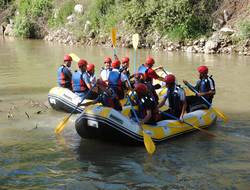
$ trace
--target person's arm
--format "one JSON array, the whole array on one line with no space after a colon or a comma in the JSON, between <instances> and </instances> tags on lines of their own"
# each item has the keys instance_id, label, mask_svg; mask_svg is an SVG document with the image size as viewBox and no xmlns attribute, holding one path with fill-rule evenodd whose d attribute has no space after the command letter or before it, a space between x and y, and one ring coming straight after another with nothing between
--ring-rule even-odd
<instances>
[{"instance_id":1,"label":"person's arm","mask_svg":"<svg viewBox=\"0 0 250 190\"><path fill-rule=\"evenodd\" d=\"M186 100L182 102L182 111L180 116L180 120L183 121L183 117L186 111L187 105L187 104Z\"/></svg>"},{"instance_id":2,"label":"person's arm","mask_svg":"<svg viewBox=\"0 0 250 190\"><path fill-rule=\"evenodd\" d=\"M187 105L186 99L186 95L184 90L181 90L180 99L182 103L182 109L180 117L180 121L183 121L183 117L186 111Z\"/></svg>"},{"instance_id":3,"label":"person's arm","mask_svg":"<svg viewBox=\"0 0 250 190\"><path fill-rule=\"evenodd\" d=\"M92 89L92 85L91 84L90 79L87 75L86 72L83 77L83 79L85 83L89 90Z\"/></svg>"},{"instance_id":4,"label":"person's arm","mask_svg":"<svg viewBox=\"0 0 250 190\"><path fill-rule=\"evenodd\" d=\"M160 66L153 69L156 71L157 70L162 70L163 68L163 66Z\"/></svg>"},{"instance_id":5,"label":"person's arm","mask_svg":"<svg viewBox=\"0 0 250 190\"><path fill-rule=\"evenodd\" d=\"M165 105L167 98L167 96L163 98L163 99L157 106L158 109L163 106Z\"/></svg>"},{"instance_id":6,"label":"person's arm","mask_svg":"<svg viewBox=\"0 0 250 190\"><path fill-rule=\"evenodd\" d=\"M211 91L201 93L200 91L198 94L198 96L211 96L215 95L215 91L213 90L209 90Z\"/></svg>"},{"instance_id":7,"label":"person's arm","mask_svg":"<svg viewBox=\"0 0 250 190\"><path fill-rule=\"evenodd\" d=\"M146 112L146 116L142 119L140 123L141 125L149 121L152 116L152 111L149 109L147 109Z\"/></svg>"},{"instance_id":8,"label":"person's arm","mask_svg":"<svg viewBox=\"0 0 250 190\"><path fill-rule=\"evenodd\" d=\"M155 71L156 70L150 69L149 70L147 74L149 77L154 79L159 80L164 82L164 78L159 76Z\"/></svg>"}]
</instances>

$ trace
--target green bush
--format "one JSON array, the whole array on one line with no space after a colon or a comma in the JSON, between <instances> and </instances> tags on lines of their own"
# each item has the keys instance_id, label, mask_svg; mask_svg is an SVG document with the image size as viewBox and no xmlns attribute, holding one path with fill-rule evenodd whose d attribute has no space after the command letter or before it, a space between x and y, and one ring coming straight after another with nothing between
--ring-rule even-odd
<instances>
[{"instance_id":1,"label":"green bush","mask_svg":"<svg viewBox=\"0 0 250 190\"><path fill-rule=\"evenodd\" d=\"M66 23L67 19L68 16L72 14L74 6L74 1L70 0L66 1L63 1L61 5L59 5L59 7L56 11L56 17L52 16L50 20L49 19L49 24L52 26L60 26ZM57 3L57 1L56 1L53 3ZM56 4L55 7L58 7Z\"/></svg>"},{"instance_id":2,"label":"green bush","mask_svg":"<svg viewBox=\"0 0 250 190\"><path fill-rule=\"evenodd\" d=\"M115 0L94 0L96 1L92 1L87 13L86 14L86 18L91 21L92 24L95 30L106 30L107 27L108 29L108 25L113 25L117 20L116 19L118 15L116 13L118 12L114 11L115 9ZM116 21L115 20L112 24L112 21L110 22L109 18L113 20L115 19Z\"/></svg>"},{"instance_id":3,"label":"green bush","mask_svg":"<svg viewBox=\"0 0 250 190\"><path fill-rule=\"evenodd\" d=\"M241 37L244 39L249 39L250 37L250 21L248 20L245 20L241 21L238 25L238 27L240 31Z\"/></svg>"},{"instance_id":4,"label":"green bush","mask_svg":"<svg viewBox=\"0 0 250 190\"><path fill-rule=\"evenodd\" d=\"M17 10L19 11L19 15L15 17L15 23L14 30L16 35L19 36L23 37L34 38L39 36L40 30L42 30L42 24L40 20L47 20L50 16L51 11L52 7L52 3L51 5L52 0L20 0L17 4Z\"/></svg>"},{"instance_id":5,"label":"green bush","mask_svg":"<svg viewBox=\"0 0 250 190\"><path fill-rule=\"evenodd\" d=\"M173 1L159 0L148 0L144 1L132 0L125 6L128 6L126 10L125 16L125 20L132 29L139 33L149 33L156 30L162 35L167 35L176 40L186 38L194 38L198 36L203 35L210 30L212 22L211 18L211 14L213 9L216 4L216 0L202 0L198 2L194 0L177 0Z\"/></svg>"}]
</instances>

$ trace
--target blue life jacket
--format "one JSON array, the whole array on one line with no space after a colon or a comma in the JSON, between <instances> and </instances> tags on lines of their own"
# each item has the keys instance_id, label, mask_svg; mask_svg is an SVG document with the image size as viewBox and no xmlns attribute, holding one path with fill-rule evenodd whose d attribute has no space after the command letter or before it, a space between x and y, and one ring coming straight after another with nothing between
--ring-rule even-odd
<instances>
[{"instance_id":1,"label":"blue life jacket","mask_svg":"<svg viewBox=\"0 0 250 190\"><path fill-rule=\"evenodd\" d=\"M210 76L206 79L202 79L198 80L196 87L198 91L199 92L203 93L205 92L209 92L211 90L210 81L211 81L214 87L215 90L215 83L212 77L213 76ZM205 96L206 100L207 99L210 103L211 101L213 97L214 96Z\"/></svg>"},{"instance_id":2,"label":"blue life jacket","mask_svg":"<svg viewBox=\"0 0 250 190\"><path fill-rule=\"evenodd\" d=\"M109 74L108 80L108 84L109 86L115 93L118 97L119 99L123 99L124 97L124 92L122 87L121 74L120 72L116 71L111 71Z\"/></svg>"},{"instance_id":3,"label":"blue life jacket","mask_svg":"<svg viewBox=\"0 0 250 190\"><path fill-rule=\"evenodd\" d=\"M145 74L148 69L143 63L142 65L140 65L138 69L138 73L142 73Z\"/></svg>"},{"instance_id":4,"label":"blue life jacket","mask_svg":"<svg viewBox=\"0 0 250 190\"><path fill-rule=\"evenodd\" d=\"M88 74L85 72L83 73L79 71L77 71L73 74L72 78L72 82L73 92L84 92L89 89L88 88L86 85L84 80L83 79L83 75L84 75Z\"/></svg>"},{"instance_id":5,"label":"blue life jacket","mask_svg":"<svg viewBox=\"0 0 250 190\"><path fill-rule=\"evenodd\" d=\"M111 71L110 74L109 72L108 83L111 88L121 86L121 73L120 73L116 71Z\"/></svg>"},{"instance_id":6,"label":"blue life jacket","mask_svg":"<svg viewBox=\"0 0 250 190\"><path fill-rule=\"evenodd\" d=\"M62 87L66 88L71 89L71 83L72 75L70 70L64 65L63 65L59 67L57 71L57 81L59 86Z\"/></svg>"}]
</instances>

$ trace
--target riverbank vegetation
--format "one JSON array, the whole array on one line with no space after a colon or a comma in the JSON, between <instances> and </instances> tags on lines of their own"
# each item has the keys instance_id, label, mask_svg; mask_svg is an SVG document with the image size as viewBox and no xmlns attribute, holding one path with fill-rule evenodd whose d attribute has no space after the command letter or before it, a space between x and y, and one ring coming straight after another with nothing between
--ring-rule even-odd
<instances>
[{"instance_id":1,"label":"riverbank vegetation","mask_svg":"<svg viewBox=\"0 0 250 190\"><path fill-rule=\"evenodd\" d=\"M117 27L121 38L125 38L134 33L139 33L141 37L141 42L150 46L160 39L165 39L166 41L181 42L187 43L196 39L204 38L207 39L215 31L226 25L238 32L239 35L232 37L233 42L245 40L250 38L250 3L246 0L239 1L233 0L228 1L222 0L168 0L170 1L162 0L67 0L63 1L57 0L0 0L0 8L15 7L12 10L12 15L14 22L14 34L17 36L32 38L42 38L47 34L60 28L64 28L75 36L77 41L88 38L98 38L108 35L112 27ZM77 4L82 6L82 11L77 13L74 9ZM244 14L244 18L240 17L242 10ZM230 19L235 21L230 26ZM217 28L213 25L220 25Z\"/></svg>"}]
</instances>

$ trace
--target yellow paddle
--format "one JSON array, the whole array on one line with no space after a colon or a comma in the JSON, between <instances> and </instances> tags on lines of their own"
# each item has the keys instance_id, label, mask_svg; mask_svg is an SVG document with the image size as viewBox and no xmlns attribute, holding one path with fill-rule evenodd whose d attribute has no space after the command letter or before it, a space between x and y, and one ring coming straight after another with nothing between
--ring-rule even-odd
<instances>
[{"instance_id":1,"label":"yellow paddle","mask_svg":"<svg viewBox=\"0 0 250 190\"><path fill-rule=\"evenodd\" d=\"M210 107L216 114L218 116L222 118L225 123L227 123L229 119L228 118L224 113L217 108L212 107L212 104L206 100L207 99L202 96L200 96ZM199 93L187 82L188 83L183 83L194 92L197 94Z\"/></svg>"},{"instance_id":2,"label":"yellow paddle","mask_svg":"<svg viewBox=\"0 0 250 190\"><path fill-rule=\"evenodd\" d=\"M148 153L151 154L153 154L154 153L156 148L154 143L150 135L149 135L144 131L143 127L139 124L139 120L136 113L130 100L129 94L128 96L128 100L131 106L132 111L133 111L139 126L140 126L141 129L143 133L144 144ZM132 37L133 46L134 50L134 73L136 70L136 52L138 45L139 40L139 36L138 34L134 34ZM130 84L129 80L128 81Z\"/></svg>"},{"instance_id":3,"label":"yellow paddle","mask_svg":"<svg viewBox=\"0 0 250 190\"><path fill-rule=\"evenodd\" d=\"M133 34L132 39L133 46L134 50L134 73L136 73L136 51L138 46L139 40L139 34Z\"/></svg>"},{"instance_id":4,"label":"yellow paddle","mask_svg":"<svg viewBox=\"0 0 250 190\"><path fill-rule=\"evenodd\" d=\"M78 62L80 59L76 54L72 53L69 54L75 62Z\"/></svg>"},{"instance_id":5,"label":"yellow paddle","mask_svg":"<svg viewBox=\"0 0 250 190\"><path fill-rule=\"evenodd\" d=\"M93 86L88 92L78 105L76 106L70 114L69 116L65 116L63 120L59 123L55 129L55 133L58 134L64 129L69 119L73 114L76 110L86 98L90 93L95 86L96 84L96 82Z\"/></svg>"},{"instance_id":6,"label":"yellow paddle","mask_svg":"<svg viewBox=\"0 0 250 190\"><path fill-rule=\"evenodd\" d=\"M116 44L116 35L117 31L116 28L112 28L111 34L111 38L113 46L114 56L116 55L116 48L115 50Z\"/></svg>"},{"instance_id":7,"label":"yellow paddle","mask_svg":"<svg viewBox=\"0 0 250 190\"><path fill-rule=\"evenodd\" d=\"M153 154L154 153L156 148L154 143L150 135L148 135L140 124L138 117L134 109L131 101L129 95L127 95L128 99L128 101L135 116L137 122L143 133L143 136L144 144L148 153L151 154Z\"/></svg>"}]
</instances>

